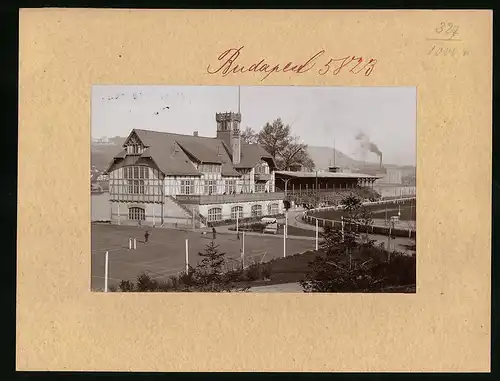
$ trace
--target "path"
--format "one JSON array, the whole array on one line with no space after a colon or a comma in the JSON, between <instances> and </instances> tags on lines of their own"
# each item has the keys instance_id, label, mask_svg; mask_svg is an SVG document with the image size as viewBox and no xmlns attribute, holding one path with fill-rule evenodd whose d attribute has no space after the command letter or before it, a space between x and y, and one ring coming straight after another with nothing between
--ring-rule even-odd
<instances>
[{"instance_id":1,"label":"path","mask_svg":"<svg viewBox=\"0 0 500 381\"><path fill-rule=\"evenodd\" d=\"M303 222L301 218L304 211L303 209L299 210L290 210L288 213L288 224L299 228L311 230L315 231L315 226ZM406 245L410 245L413 241L408 238L401 237L397 237L391 240L391 248L403 251L407 251ZM370 239L376 240L376 244L384 243L387 248L388 237L384 235L373 234L369 234ZM279 221L284 223L284 218Z\"/></svg>"}]
</instances>

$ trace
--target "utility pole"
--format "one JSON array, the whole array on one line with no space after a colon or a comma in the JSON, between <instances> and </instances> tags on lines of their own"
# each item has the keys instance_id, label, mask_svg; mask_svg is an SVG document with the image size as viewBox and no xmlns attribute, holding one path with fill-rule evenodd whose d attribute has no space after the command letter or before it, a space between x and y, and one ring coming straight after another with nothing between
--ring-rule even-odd
<instances>
[{"instance_id":1,"label":"utility pole","mask_svg":"<svg viewBox=\"0 0 500 381\"><path fill-rule=\"evenodd\" d=\"M241 96L240 92L241 88L240 90L240 86L238 86L238 114L240 114L240 94Z\"/></svg>"}]
</instances>

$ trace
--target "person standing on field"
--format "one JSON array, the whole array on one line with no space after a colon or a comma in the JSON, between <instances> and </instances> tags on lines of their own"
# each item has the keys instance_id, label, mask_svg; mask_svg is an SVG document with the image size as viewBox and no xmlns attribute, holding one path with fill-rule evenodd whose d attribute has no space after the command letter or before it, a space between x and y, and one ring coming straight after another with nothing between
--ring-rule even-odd
<instances>
[{"instance_id":1,"label":"person standing on field","mask_svg":"<svg viewBox=\"0 0 500 381\"><path fill-rule=\"evenodd\" d=\"M149 236L149 234L150 236L149 231L146 231L144 236L145 240L145 243L149 242L148 241Z\"/></svg>"}]
</instances>

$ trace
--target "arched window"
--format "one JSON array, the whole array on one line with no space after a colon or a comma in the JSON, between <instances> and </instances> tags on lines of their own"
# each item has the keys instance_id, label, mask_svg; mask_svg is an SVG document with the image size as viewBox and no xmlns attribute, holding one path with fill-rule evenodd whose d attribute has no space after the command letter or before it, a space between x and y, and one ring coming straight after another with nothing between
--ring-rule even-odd
<instances>
[{"instance_id":1,"label":"arched window","mask_svg":"<svg viewBox=\"0 0 500 381\"><path fill-rule=\"evenodd\" d=\"M217 207L216 207L208 210L208 220L209 222L218 221L222 219L222 209Z\"/></svg>"},{"instance_id":2,"label":"arched window","mask_svg":"<svg viewBox=\"0 0 500 381\"><path fill-rule=\"evenodd\" d=\"M256 204L251 207L251 216L254 217L258 217L262 215L262 205Z\"/></svg>"},{"instance_id":3,"label":"arched window","mask_svg":"<svg viewBox=\"0 0 500 381\"><path fill-rule=\"evenodd\" d=\"M243 217L243 207L241 206L235 206L231 208L231 219L235 220L236 219L242 219Z\"/></svg>"},{"instance_id":4,"label":"arched window","mask_svg":"<svg viewBox=\"0 0 500 381\"><path fill-rule=\"evenodd\" d=\"M145 211L143 208L135 207L131 207L128 212L129 212L128 216L130 220L145 220Z\"/></svg>"},{"instance_id":5,"label":"arched window","mask_svg":"<svg viewBox=\"0 0 500 381\"><path fill-rule=\"evenodd\" d=\"M273 203L268 205L268 214L271 215L275 215L279 214L279 205L277 203Z\"/></svg>"}]
</instances>

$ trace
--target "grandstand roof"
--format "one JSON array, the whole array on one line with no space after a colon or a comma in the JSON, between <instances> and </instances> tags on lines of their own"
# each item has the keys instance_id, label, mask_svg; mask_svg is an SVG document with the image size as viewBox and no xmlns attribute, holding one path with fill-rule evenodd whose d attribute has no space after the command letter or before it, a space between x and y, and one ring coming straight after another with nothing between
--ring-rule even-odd
<instances>
[{"instance_id":1,"label":"grandstand roof","mask_svg":"<svg viewBox=\"0 0 500 381\"><path fill-rule=\"evenodd\" d=\"M381 178L383 176L375 176L366 174L356 173L334 172L323 172L317 171L307 172L285 171L276 171L275 174L277 176L281 175L284 176L298 178L316 178L314 177L323 178L340 178L345 179L347 178L356 179L360 178L375 179Z\"/></svg>"}]
</instances>

